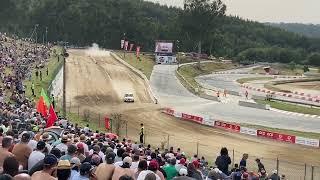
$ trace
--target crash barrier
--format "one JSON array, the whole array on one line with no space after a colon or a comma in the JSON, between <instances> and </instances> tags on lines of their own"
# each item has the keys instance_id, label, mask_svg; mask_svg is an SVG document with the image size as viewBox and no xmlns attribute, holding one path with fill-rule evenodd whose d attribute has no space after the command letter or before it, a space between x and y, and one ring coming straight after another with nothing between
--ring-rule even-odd
<instances>
[{"instance_id":1,"label":"crash barrier","mask_svg":"<svg viewBox=\"0 0 320 180\"><path fill-rule=\"evenodd\" d=\"M213 96L206 94L203 93L199 94L199 97L206 99L207 99L220 102L220 100L217 96Z\"/></svg>"},{"instance_id":2,"label":"crash barrier","mask_svg":"<svg viewBox=\"0 0 320 180\"><path fill-rule=\"evenodd\" d=\"M243 84L239 86L240 87L255 91L256 91L268 94L276 95L286 97L293 98L297 99L302 100L313 102L320 103L320 96L313 96L310 94L308 94L296 92L291 93L277 92L262 88L257 88L253 87Z\"/></svg>"},{"instance_id":3,"label":"crash barrier","mask_svg":"<svg viewBox=\"0 0 320 180\"><path fill-rule=\"evenodd\" d=\"M231 95L237 96L241 96L239 92L235 91L227 90L227 93Z\"/></svg>"},{"instance_id":4,"label":"crash barrier","mask_svg":"<svg viewBox=\"0 0 320 180\"><path fill-rule=\"evenodd\" d=\"M190 121L196 123L212 127L222 129L226 131L243 134L257 137L262 138L266 138L272 140L294 144L302 145L312 147L319 148L319 139L306 138L304 137L269 131L261 129L258 129L242 126L241 125L236 123L232 123L215 119L214 118L197 115L194 115L189 113L185 113L179 112L171 108L165 108L163 111L165 114L179 118L186 121Z\"/></svg>"},{"instance_id":5,"label":"crash barrier","mask_svg":"<svg viewBox=\"0 0 320 180\"><path fill-rule=\"evenodd\" d=\"M115 53L111 52L110 51L110 55L115 59L130 69L136 74L143 79L148 88L148 93L151 98L156 105L158 102L158 101L153 92L150 85L148 78L139 70L129 64L123 60L118 56Z\"/></svg>"},{"instance_id":6,"label":"crash barrier","mask_svg":"<svg viewBox=\"0 0 320 180\"><path fill-rule=\"evenodd\" d=\"M266 104L258 104L254 102L240 101L238 102L239 106L249 107L258 109L269 110L270 108L270 106Z\"/></svg>"}]
</instances>

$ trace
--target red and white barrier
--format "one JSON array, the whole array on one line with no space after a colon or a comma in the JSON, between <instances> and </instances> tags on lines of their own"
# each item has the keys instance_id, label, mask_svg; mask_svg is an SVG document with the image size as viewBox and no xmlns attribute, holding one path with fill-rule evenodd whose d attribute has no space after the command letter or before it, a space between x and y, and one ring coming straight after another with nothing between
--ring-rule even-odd
<instances>
[{"instance_id":1,"label":"red and white barrier","mask_svg":"<svg viewBox=\"0 0 320 180\"><path fill-rule=\"evenodd\" d=\"M202 116L193 115L188 113L184 113L173 110L175 109L168 108L163 109L163 113L185 120L194 122L196 123L205 125L221 129L228 131L233 132L254 136L271 139L274 140L281 142L285 142L289 143L302 145L319 148L320 144L320 143L319 139L314 139L291 135L268 131L259 129L255 129L242 126L238 124L223 121L217 120L215 120L207 116L201 117Z\"/></svg>"}]
</instances>

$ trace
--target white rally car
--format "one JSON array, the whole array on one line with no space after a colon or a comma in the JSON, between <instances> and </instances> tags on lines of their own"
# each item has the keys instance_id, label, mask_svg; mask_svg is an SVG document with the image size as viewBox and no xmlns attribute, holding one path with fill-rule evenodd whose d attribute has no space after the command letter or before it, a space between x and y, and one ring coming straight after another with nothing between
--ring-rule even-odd
<instances>
[{"instance_id":1,"label":"white rally car","mask_svg":"<svg viewBox=\"0 0 320 180\"><path fill-rule=\"evenodd\" d=\"M124 102L134 102L134 97L132 93L126 93L124 96Z\"/></svg>"}]
</instances>

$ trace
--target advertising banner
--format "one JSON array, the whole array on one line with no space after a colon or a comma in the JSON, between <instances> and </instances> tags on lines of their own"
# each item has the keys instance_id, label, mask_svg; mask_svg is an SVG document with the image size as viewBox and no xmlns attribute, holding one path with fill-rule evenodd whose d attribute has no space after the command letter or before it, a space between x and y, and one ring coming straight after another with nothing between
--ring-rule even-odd
<instances>
[{"instance_id":1,"label":"advertising banner","mask_svg":"<svg viewBox=\"0 0 320 180\"><path fill-rule=\"evenodd\" d=\"M289 135L278 133L272 132L261 130L257 130L257 136L262 137L263 137L276 140L279 141L293 143L295 143L296 137L291 135Z\"/></svg>"},{"instance_id":2,"label":"advertising banner","mask_svg":"<svg viewBox=\"0 0 320 180\"><path fill-rule=\"evenodd\" d=\"M240 133L249 135L253 136L257 136L257 130L255 129L244 127L240 127Z\"/></svg>"},{"instance_id":3,"label":"advertising banner","mask_svg":"<svg viewBox=\"0 0 320 180\"><path fill-rule=\"evenodd\" d=\"M296 139L295 144L299 144L309 146L315 147L319 147L319 139L313 139L301 137L297 136Z\"/></svg>"},{"instance_id":4,"label":"advertising banner","mask_svg":"<svg viewBox=\"0 0 320 180\"><path fill-rule=\"evenodd\" d=\"M173 51L173 43L171 42L156 42L155 47L155 52L158 53L172 53Z\"/></svg>"},{"instance_id":5,"label":"advertising banner","mask_svg":"<svg viewBox=\"0 0 320 180\"><path fill-rule=\"evenodd\" d=\"M110 128L110 120L108 116L105 116L105 128L109 130Z\"/></svg>"},{"instance_id":6,"label":"advertising banner","mask_svg":"<svg viewBox=\"0 0 320 180\"><path fill-rule=\"evenodd\" d=\"M194 121L192 122L202 123L203 119L202 117L191 115L183 113L182 112L182 117L180 118L187 120Z\"/></svg>"},{"instance_id":7,"label":"advertising banner","mask_svg":"<svg viewBox=\"0 0 320 180\"><path fill-rule=\"evenodd\" d=\"M215 122L214 126L218 128L221 128L229 131L240 132L240 125L228 123L220 121L215 121Z\"/></svg>"}]
</instances>

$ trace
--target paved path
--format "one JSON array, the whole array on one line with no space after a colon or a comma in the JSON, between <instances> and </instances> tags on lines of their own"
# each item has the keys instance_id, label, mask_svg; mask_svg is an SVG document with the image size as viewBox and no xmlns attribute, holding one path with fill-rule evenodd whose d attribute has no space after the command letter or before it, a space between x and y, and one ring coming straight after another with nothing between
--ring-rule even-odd
<instances>
[{"instance_id":1,"label":"paved path","mask_svg":"<svg viewBox=\"0 0 320 180\"><path fill-rule=\"evenodd\" d=\"M150 80L151 86L161 105L165 107L171 107L177 110L191 113L198 115L209 116L213 118L232 122L254 124L277 128L290 129L303 131L318 132L320 131L320 121L318 118L304 117L289 115L278 112L257 109L238 106L234 101L230 101L231 103L225 101L221 103L200 98L194 95L184 88L175 75L175 70L177 69L177 65L155 65ZM236 71L244 71L242 69Z\"/></svg>"}]
</instances>

